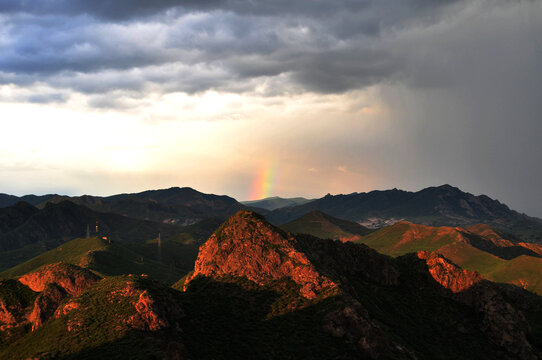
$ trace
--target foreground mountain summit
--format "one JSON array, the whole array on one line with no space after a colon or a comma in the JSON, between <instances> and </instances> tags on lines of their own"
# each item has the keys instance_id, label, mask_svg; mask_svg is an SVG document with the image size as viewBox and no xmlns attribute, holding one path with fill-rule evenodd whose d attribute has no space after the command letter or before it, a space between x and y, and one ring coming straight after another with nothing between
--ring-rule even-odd
<instances>
[{"instance_id":1,"label":"foreground mountain summit","mask_svg":"<svg viewBox=\"0 0 542 360\"><path fill-rule=\"evenodd\" d=\"M295 358L382 359L536 359L542 357L542 301L540 297L513 286L496 284L483 279L479 274L462 269L437 253L427 252L412 253L395 258L382 255L362 244L320 239L306 235L291 235L265 221L261 216L249 211L240 211L225 222L200 249L193 272L176 283L175 290L138 276L93 277L83 282L69 274L92 274L75 266L49 265L22 277L4 281L0 286L2 343L0 359L97 359L101 358L162 359ZM42 315L40 324L35 326L27 320L37 307ZM62 296L47 295L48 288L57 289ZM58 274L50 277L51 269ZM67 286L81 283L85 286Z\"/></svg>"}]
</instances>

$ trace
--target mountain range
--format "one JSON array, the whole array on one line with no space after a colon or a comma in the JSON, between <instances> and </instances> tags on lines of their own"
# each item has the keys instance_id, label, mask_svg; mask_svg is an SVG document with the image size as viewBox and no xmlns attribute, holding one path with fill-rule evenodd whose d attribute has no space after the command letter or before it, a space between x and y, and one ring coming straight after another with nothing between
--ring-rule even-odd
<instances>
[{"instance_id":1,"label":"mountain range","mask_svg":"<svg viewBox=\"0 0 542 360\"><path fill-rule=\"evenodd\" d=\"M503 231L511 233L525 241L534 242L542 242L542 220L512 210L507 206L484 195L476 196L449 185L445 185L437 187L430 187L417 192L410 192L396 189L383 191L374 191L366 193L356 193L345 195L328 195L305 204L277 209L265 215L268 220L275 224L282 224L298 218L312 211L317 210L338 218L353 221L372 228L379 228L403 220L414 223L435 226L468 226L483 223Z\"/></svg>"},{"instance_id":2,"label":"mountain range","mask_svg":"<svg viewBox=\"0 0 542 360\"><path fill-rule=\"evenodd\" d=\"M106 197L91 196L87 195L72 197L58 195L51 197L35 206L42 207L49 203L58 203L67 200L99 212L115 213L132 218L181 225L189 225L204 219L214 217L224 219L245 207L232 198L224 195L205 194L188 187L174 187L169 189L151 190L138 193L113 195Z\"/></svg>"},{"instance_id":3,"label":"mountain range","mask_svg":"<svg viewBox=\"0 0 542 360\"><path fill-rule=\"evenodd\" d=\"M102 197L29 196L26 203L17 198L0 196L8 206L0 208L0 350L1 359L229 359L234 358L313 359L537 359L542 356L542 245L536 243L540 220L518 213L487 197L470 195L448 185L413 193L397 190L332 196L270 210L240 203L231 197L203 194L189 188L174 188Z\"/></svg>"},{"instance_id":4,"label":"mountain range","mask_svg":"<svg viewBox=\"0 0 542 360\"><path fill-rule=\"evenodd\" d=\"M145 359L229 359L233 358L396 359L534 359L542 357L542 298L518 287L490 282L475 272L463 269L436 252L420 251L393 258L379 253L363 244L321 239L308 235L292 235L272 225L261 216L249 211L240 211L222 224L200 248L193 270L171 288L141 275L104 276L75 265L63 263L49 264L0 283L0 357L8 359L83 359L116 358Z\"/></svg>"},{"instance_id":5,"label":"mountain range","mask_svg":"<svg viewBox=\"0 0 542 360\"><path fill-rule=\"evenodd\" d=\"M20 198L0 193L0 207L4 204L13 203L25 198L40 209L49 203L57 203L68 200L98 212L113 213L137 219L181 225L187 225L209 218L225 219L241 209L253 210L265 216L267 220L276 225L284 224L316 210L337 218L355 222L370 228L379 228L402 220L430 226L459 226L463 227L483 223L529 242L542 242L542 219L526 215L513 210L504 204L485 195L476 196L449 185L443 185L412 192L395 189L343 195L327 195L319 199L309 200L302 198L285 199L277 197L241 203L230 197L223 195L204 194L188 187L153 190L130 194L121 194L104 197L86 195L73 197L58 195L47 195L41 196L29 195Z\"/></svg>"}]
</instances>

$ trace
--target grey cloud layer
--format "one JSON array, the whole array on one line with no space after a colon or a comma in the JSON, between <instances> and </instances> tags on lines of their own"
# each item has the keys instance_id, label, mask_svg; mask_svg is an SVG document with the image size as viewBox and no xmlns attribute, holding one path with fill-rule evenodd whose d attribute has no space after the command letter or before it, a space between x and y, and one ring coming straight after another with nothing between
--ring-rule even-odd
<instances>
[{"instance_id":1,"label":"grey cloud layer","mask_svg":"<svg viewBox=\"0 0 542 360\"><path fill-rule=\"evenodd\" d=\"M402 61L382 41L404 28L436 23L457 1L431 1L413 0L397 2L389 0L371 1L242 1L49 1L45 2L8 0L0 4L0 83L22 85L45 83L55 88L85 93L124 92L129 95L151 88L163 92L180 91L189 93L213 89L228 91L251 91L259 80L280 77L267 82L275 84L265 91L271 93L309 91L335 93L363 87L389 79L404 70Z\"/></svg>"},{"instance_id":2,"label":"grey cloud layer","mask_svg":"<svg viewBox=\"0 0 542 360\"><path fill-rule=\"evenodd\" d=\"M243 15L274 16L282 16L286 15L323 18L328 17L339 12L345 13L376 12L380 17L373 21L397 23L398 19L403 20L407 18L424 16L441 6L458 0L439 0L435 1L419 0L406 0L399 2L392 0L342 0L338 1L316 0L301 0L297 1L285 0L268 1L264 0L126 0L57 0L39 1L17 0L3 0L0 4L0 12L9 14L16 13L25 13L41 15L89 15L97 18L113 20L127 20L151 16L166 10L171 10L183 12L206 12L219 10L232 12Z\"/></svg>"}]
</instances>

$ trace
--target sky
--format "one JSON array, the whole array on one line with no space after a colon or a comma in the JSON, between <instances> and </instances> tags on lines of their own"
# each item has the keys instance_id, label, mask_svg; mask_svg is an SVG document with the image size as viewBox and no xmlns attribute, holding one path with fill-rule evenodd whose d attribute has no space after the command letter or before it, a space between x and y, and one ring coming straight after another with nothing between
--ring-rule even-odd
<instances>
[{"instance_id":1,"label":"sky","mask_svg":"<svg viewBox=\"0 0 542 360\"><path fill-rule=\"evenodd\" d=\"M512 0L302 0L296 1L176 0L1 0L0 5L0 192L22 195L51 193L105 195L187 185L205 193L227 194L243 201L272 195L316 197L333 194L396 188L414 191L447 183L475 194L487 194L522 212L542 218L542 1Z\"/></svg>"}]
</instances>

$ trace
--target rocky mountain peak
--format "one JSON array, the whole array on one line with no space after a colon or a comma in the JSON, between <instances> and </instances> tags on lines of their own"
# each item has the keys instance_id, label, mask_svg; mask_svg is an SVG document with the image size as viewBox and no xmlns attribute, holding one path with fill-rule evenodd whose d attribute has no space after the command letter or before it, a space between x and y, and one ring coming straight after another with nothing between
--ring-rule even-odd
<instances>
[{"instance_id":1,"label":"rocky mountain peak","mask_svg":"<svg viewBox=\"0 0 542 360\"><path fill-rule=\"evenodd\" d=\"M294 246L295 239L281 230L270 224L261 216L253 212L241 210L227 220L209 239L201 248L195 266L194 273L187 279L186 284L199 275L217 278L228 276L244 277L263 286L270 281L289 278L301 286L300 293L303 297L311 299L328 290L338 289L338 284L319 273L304 253L297 250Z\"/></svg>"}]
</instances>

